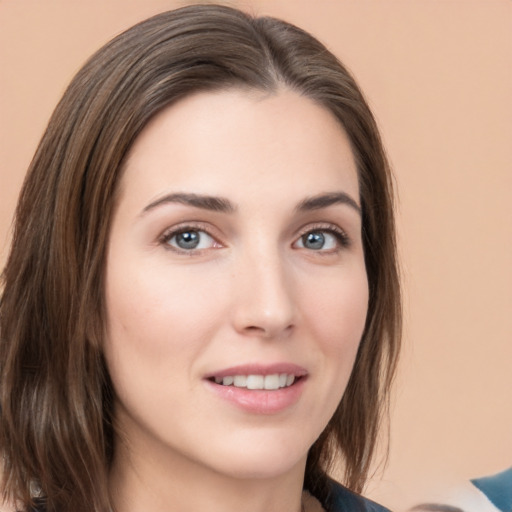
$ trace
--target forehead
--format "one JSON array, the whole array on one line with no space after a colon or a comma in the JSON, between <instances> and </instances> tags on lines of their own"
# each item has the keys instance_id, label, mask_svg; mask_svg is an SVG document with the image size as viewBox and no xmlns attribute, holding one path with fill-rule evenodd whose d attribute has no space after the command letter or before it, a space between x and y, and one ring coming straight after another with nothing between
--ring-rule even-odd
<instances>
[{"instance_id":1,"label":"forehead","mask_svg":"<svg viewBox=\"0 0 512 512\"><path fill-rule=\"evenodd\" d=\"M121 195L130 188L150 197L161 192L163 188L193 189L194 192L225 195L231 192L235 195L248 188L256 194L260 185L267 195L270 187L276 195L284 198L295 191L299 194L311 189L311 194L340 188L358 198L358 182L355 161L349 140L340 123L329 110L310 99L287 89L273 93L234 89L194 94L163 110L149 123L136 140L126 161L121 182Z\"/></svg>"}]
</instances>

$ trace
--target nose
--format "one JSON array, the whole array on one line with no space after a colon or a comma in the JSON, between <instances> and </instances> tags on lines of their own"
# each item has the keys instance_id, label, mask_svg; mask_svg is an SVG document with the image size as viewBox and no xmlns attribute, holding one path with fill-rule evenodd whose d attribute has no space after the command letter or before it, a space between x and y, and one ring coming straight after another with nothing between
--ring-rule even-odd
<instances>
[{"instance_id":1,"label":"nose","mask_svg":"<svg viewBox=\"0 0 512 512\"><path fill-rule=\"evenodd\" d=\"M235 329L240 334L262 338L277 339L289 336L295 326L296 320L296 309L290 273L276 250L272 253L259 250L257 254L242 258L235 273L233 285L235 289L232 316Z\"/></svg>"}]
</instances>

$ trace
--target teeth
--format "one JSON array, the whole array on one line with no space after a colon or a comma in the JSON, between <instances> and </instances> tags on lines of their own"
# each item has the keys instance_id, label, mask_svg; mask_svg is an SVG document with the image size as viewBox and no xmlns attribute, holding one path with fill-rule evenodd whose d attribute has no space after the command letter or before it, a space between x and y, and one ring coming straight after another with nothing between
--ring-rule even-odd
<instances>
[{"instance_id":1,"label":"teeth","mask_svg":"<svg viewBox=\"0 0 512 512\"><path fill-rule=\"evenodd\" d=\"M237 387L247 387L247 376L243 375L237 375L235 376L234 377L234 386Z\"/></svg>"},{"instance_id":2,"label":"teeth","mask_svg":"<svg viewBox=\"0 0 512 512\"><path fill-rule=\"evenodd\" d=\"M247 378L247 389L264 389L264 385L265 377L261 375L249 375Z\"/></svg>"},{"instance_id":3,"label":"teeth","mask_svg":"<svg viewBox=\"0 0 512 512\"><path fill-rule=\"evenodd\" d=\"M274 390L279 389L279 375L275 374L271 374L273 375L269 375L265 376L264 383L264 389L269 390Z\"/></svg>"},{"instance_id":4,"label":"teeth","mask_svg":"<svg viewBox=\"0 0 512 512\"><path fill-rule=\"evenodd\" d=\"M282 388L291 386L295 381L295 375L282 373L284 374L273 374L264 376L255 374L253 375L240 375L221 377L215 377L214 379L217 384L221 384L225 386L231 386L253 390L276 390Z\"/></svg>"},{"instance_id":5,"label":"teeth","mask_svg":"<svg viewBox=\"0 0 512 512\"><path fill-rule=\"evenodd\" d=\"M234 381L234 377L232 376L227 376L222 379L222 384L226 386L232 385Z\"/></svg>"}]
</instances>

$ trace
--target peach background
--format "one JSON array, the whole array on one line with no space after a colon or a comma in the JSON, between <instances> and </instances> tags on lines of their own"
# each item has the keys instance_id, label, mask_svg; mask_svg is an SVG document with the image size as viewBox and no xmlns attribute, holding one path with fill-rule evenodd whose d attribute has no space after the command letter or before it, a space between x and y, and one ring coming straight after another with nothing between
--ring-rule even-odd
<instances>
[{"instance_id":1,"label":"peach background","mask_svg":"<svg viewBox=\"0 0 512 512\"><path fill-rule=\"evenodd\" d=\"M511 203L512 181L512 2L508 0L274 0L242 0L229 3L252 11L278 16L304 27L325 42L353 71L366 93L378 119L396 175L400 197L399 228L405 290L405 347L394 400L389 464L369 483L368 494L393 508L402 509L452 481L499 471L512 464L512 210ZM147 16L187 3L173 0L0 0L0 266L4 263L8 248L10 221L24 173L51 112L73 74L93 51L119 32Z\"/></svg>"}]
</instances>

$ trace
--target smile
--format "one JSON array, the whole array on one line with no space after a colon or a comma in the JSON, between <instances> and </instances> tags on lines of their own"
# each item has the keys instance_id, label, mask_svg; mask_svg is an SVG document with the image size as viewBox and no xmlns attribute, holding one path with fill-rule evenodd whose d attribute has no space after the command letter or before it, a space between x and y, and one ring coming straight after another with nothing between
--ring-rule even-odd
<instances>
[{"instance_id":1,"label":"smile","mask_svg":"<svg viewBox=\"0 0 512 512\"><path fill-rule=\"evenodd\" d=\"M217 396L247 413L268 415L277 414L286 410L298 402L309 379L309 372L302 366L287 362L264 364L252 363L239 365L214 371L203 378L208 389Z\"/></svg>"},{"instance_id":2,"label":"smile","mask_svg":"<svg viewBox=\"0 0 512 512\"><path fill-rule=\"evenodd\" d=\"M215 383L223 386L231 386L239 388L245 388L251 390L276 390L288 387L294 384L296 377L294 374L281 373L277 374L261 375L256 374L242 375L230 375L222 377L214 377L213 379Z\"/></svg>"}]
</instances>

